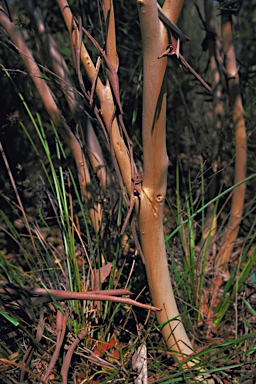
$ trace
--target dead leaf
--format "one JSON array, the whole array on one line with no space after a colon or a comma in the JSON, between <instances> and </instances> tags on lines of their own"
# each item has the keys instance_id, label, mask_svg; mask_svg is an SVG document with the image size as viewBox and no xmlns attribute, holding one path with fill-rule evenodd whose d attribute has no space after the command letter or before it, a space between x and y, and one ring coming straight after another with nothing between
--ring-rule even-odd
<instances>
[{"instance_id":1,"label":"dead leaf","mask_svg":"<svg viewBox=\"0 0 256 384\"><path fill-rule=\"evenodd\" d=\"M111 262L107 262L105 265L100 268L100 270L99 270L95 268L94 271L94 285L93 290L99 290L100 288L100 284L104 283L104 282L109 275L112 267L112 263Z\"/></svg>"}]
</instances>

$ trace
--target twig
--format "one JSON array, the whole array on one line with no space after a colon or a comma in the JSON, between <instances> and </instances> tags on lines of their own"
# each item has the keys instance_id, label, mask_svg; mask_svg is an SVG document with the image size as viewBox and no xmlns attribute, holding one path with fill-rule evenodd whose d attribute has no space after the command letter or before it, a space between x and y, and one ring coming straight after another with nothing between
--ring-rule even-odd
<instances>
[{"instance_id":1,"label":"twig","mask_svg":"<svg viewBox=\"0 0 256 384\"><path fill-rule=\"evenodd\" d=\"M56 347L44 376L43 375L42 381L46 383L49 381L49 377L55 365L57 360L63 343L66 330L66 315L64 314L59 310L57 311L56 322L56 328L57 334Z\"/></svg>"},{"instance_id":2,"label":"twig","mask_svg":"<svg viewBox=\"0 0 256 384\"><path fill-rule=\"evenodd\" d=\"M166 16L161 7L158 3L157 5L158 13L158 15L161 21L163 21L171 31L172 35L173 33L182 41L190 41L190 38L183 33L177 26L176 24L175 24Z\"/></svg>"},{"instance_id":3,"label":"twig","mask_svg":"<svg viewBox=\"0 0 256 384\"><path fill-rule=\"evenodd\" d=\"M179 47L172 47L174 46L170 44L164 52L158 57L159 59L165 56L169 56L175 59L175 60L178 64L180 67L184 67L188 69L201 84L211 93L211 88L202 78L191 66L185 59L179 51Z\"/></svg>"},{"instance_id":4,"label":"twig","mask_svg":"<svg viewBox=\"0 0 256 384\"><path fill-rule=\"evenodd\" d=\"M31 301L36 305L39 305L43 303L50 302L54 300L58 301L69 300L81 300L104 301L110 301L117 302L125 304L137 306L149 310L158 311L161 309L145 304L143 304L129 298L122 298L115 295L129 295L133 293L127 289L107 290L105 291L103 290L87 292L75 292L51 289L47 290L42 288L19 287L12 285L12 289L7 286L11 286L6 282L0 282L0 284L5 285L4 289L0 289L0 294L8 293L13 296L20 297L23 289L32 296L38 296L36 297L30 297Z\"/></svg>"},{"instance_id":5,"label":"twig","mask_svg":"<svg viewBox=\"0 0 256 384\"><path fill-rule=\"evenodd\" d=\"M71 361L74 351L76 347L79 343L85 336L86 334L86 330L82 330L75 340L73 342L69 348L63 361L63 364L61 369L61 373L62 379L63 379L62 384L67 384L68 371L70 366Z\"/></svg>"}]
</instances>

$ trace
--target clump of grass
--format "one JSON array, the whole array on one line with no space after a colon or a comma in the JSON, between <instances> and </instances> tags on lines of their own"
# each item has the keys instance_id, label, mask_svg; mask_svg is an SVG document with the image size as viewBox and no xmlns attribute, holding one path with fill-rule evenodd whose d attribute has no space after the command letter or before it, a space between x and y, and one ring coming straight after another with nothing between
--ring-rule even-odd
<instances>
[{"instance_id":1,"label":"clump of grass","mask_svg":"<svg viewBox=\"0 0 256 384\"><path fill-rule=\"evenodd\" d=\"M41 207L32 209L32 214L27 214L6 157L6 165L15 196L13 200L2 193L2 197L8 204L15 220L10 219L4 211L0 209L1 225L7 239L11 239L16 246L16 253L7 255L4 251L0 253L0 278L2 282L0 315L1 319L1 331L12 335L0 343L1 362L6 369L0 374L4 381L41 382L58 347L58 338L63 336L64 340L49 377L51 382L62 382L64 375L70 383L76 378L77 382L107 383L116 381L125 383L134 381L136 374L132 366L132 354L145 342L148 349L148 368L149 382L164 383L189 382L201 379L197 367L187 370L171 358L163 342L153 314L144 310L136 310L127 304L89 300L58 301L53 295L50 302L36 305L37 294L29 295L26 287L44 288L51 296L51 289L78 292L108 289L126 288L136 292L142 301L151 302L143 277L144 269L141 261L136 258L128 235L128 251L123 248L123 239L119 236L123 203L121 198L111 222L111 255L104 239L105 227L96 233L93 229L85 205L81 199L75 174L55 127L51 124L43 123L39 114L33 116L22 95L19 95L31 121L33 130L20 122L37 160L36 166L41 178L41 192L51 215L47 215ZM200 369L219 380L249 380L253 373L252 367L255 362L255 337L250 319L255 316L250 294L245 294L249 277L255 285L253 267L256 260L256 251L252 250L255 243L255 232L251 233L243 247L239 260L218 292L218 303L213 309L212 316L207 323L203 306L212 302L203 302L202 298L209 288L212 276L207 269L208 259L212 244L211 234L219 200L234 188L222 192L210 202L204 202L205 189L202 166L200 199L194 204L190 182L182 202L180 189L180 174L177 166L176 228L166 235L166 246L170 256L170 263L183 320L194 336L196 353L188 359L200 359ZM201 250L197 252L198 230L204 233L206 210L210 204L215 204L207 237L200 242ZM71 373L63 373L63 363L68 350L74 347ZM236 317L236 332L231 336L227 328L226 315ZM170 240L175 237L180 246L179 253L180 260L174 257ZM221 333L215 341L212 332L218 333L222 326L227 329L228 341ZM55 148L48 141L49 130L55 141ZM58 328L57 318L67 321ZM107 272L103 269L109 262L112 266ZM243 311L243 321L238 315L239 310ZM206 339L207 327L211 329ZM201 223L194 221L201 216ZM19 296L14 292L19 287ZM108 212L103 210L107 220ZM1 154L5 156L4 147Z\"/></svg>"},{"instance_id":2,"label":"clump of grass","mask_svg":"<svg viewBox=\"0 0 256 384\"><path fill-rule=\"evenodd\" d=\"M255 263L256 252L255 247L255 231L254 227L244 240L242 244L237 246L239 256L237 261L230 260L230 273L221 277L214 268L214 258L217 252L222 229L216 229L216 216L220 222L218 211L218 201L233 190L234 186L220 193L215 198L208 202L204 200L206 186L203 176L203 166L201 170L201 191L198 198L195 202L192 197L191 182L184 179L180 182L180 170L177 165L176 178L176 201L175 208L172 212L173 218L176 222L176 229L166 234L166 246L170 256L171 271L183 321L192 329L198 350L196 354L202 366L205 365L204 373L208 373L219 381L224 379L230 382L240 382L240 378L248 383L253 376L253 366L255 359L249 361L244 357L250 355L255 341L253 325L249 323L248 319L255 315L252 309L252 301L253 267ZM156 382L171 383L177 379L172 376L168 380L164 379ZM207 209L211 205L211 216L207 218ZM184 190L183 197L180 191L180 184ZM206 345L201 347L202 340ZM252 174L248 179L255 178ZM244 297L248 298L250 305ZM186 378L191 377L187 373ZM244 359L248 362L245 365Z\"/></svg>"},{"instance_id":3,"label":"clump of grass","mask_svg":"<svg viewBox=\"0 0 256 384\"><path fill-rule=\"evenodd\" d=\"M74 300L61 305L53 298L52 303L43 306L44 330L41 335L37 337L40 326L40 309L33 304L23 287L41 287L47 290L54 289L77 292L90 291L97 289L114 289L119 287L119 276L117 268L118 257L121 253L120 248L120 238L116 235L113 242L114 253L111 257L111 269L104 278L100 270L109 260L101 245L100 233L95 233L92 227L84 205L81 199L76 180L71 167L67 167L68 160L57 132L53 125L45 127L38 114L34 117L21 94L19 94L32 123L35 133L31 133L21 121L21 126L26 134L37 159L38 173L42 175L42 191L53 215L49 217L45 217L43 210L33 211L34 218L28 215L24 207L10 169L8 168L8 172L15 194L17 203L2 195L20 219L20 232L2 209L0 213L7 239L11 238L17 245L17 253L8 259L5 254L1 253L0 266L0 279L9 284L2 285L3 303L0 314L4 320L4 325L18 328L21 333L25 332L27 323L26 338L29 348L35 349L35 355L42 360L38 369L27 360L26 350L19 340L12 341L14 350L18 348L20 352L15 358L14 363L21 361L22 378L33 376L34 382L39 381L44 368L49 362L56 339L55 325L59 311L67 316L68 336L65 349L82 330L86 330L86 338L83 348L88 352L82 357L84 352L77 355L75 360L81 363L85 359L92 360L91 355L99 343L110 341L113 334L113 323L115 316L121 309L121 305L116 303ZM109 376L119 374L120 366L106 362L104 353L95 354L94 362L88 370L88 376L95 376L95 368L99 376L98 367L102 366L102 374ZM48 142L46 130L52 130L55 140L55 154L51 150ZM8 290L19 286L21 299L15 299ZM41 146L40 151L34 139L35 135L39 139ZM102 285L105 278L107 283ZM12 355L7 353L5 357ZM23 294L28 297L23 298Z\"/></svg>"}]
</instances>

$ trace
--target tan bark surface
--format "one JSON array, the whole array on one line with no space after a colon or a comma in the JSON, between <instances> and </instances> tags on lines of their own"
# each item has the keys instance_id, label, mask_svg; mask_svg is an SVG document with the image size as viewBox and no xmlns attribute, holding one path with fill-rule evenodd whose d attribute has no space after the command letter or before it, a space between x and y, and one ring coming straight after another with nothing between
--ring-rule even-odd
<instances>
[{"instance_id":1,"label":"tan bark surface","mask_svg":"<svg viewBox=\"0 0 256 384\"><path fill-rule=\"evenodd\" d=\"M143 124L142 128L144 155L144 175L140 201L139 224L147 275L154 304L163 310L157 314L159 324L165 324L162 331L169 348L177 352L177 358L182 359L193 352L192 347L180 319L172 288L164 240L163 221L163 210L165 199L167 180L168 159L166 149L166 68L167 58L157 59L165 50L168 43L168 38L166 28L159 20L155 0L150 1L139 1L138 3L143 45L143 75L144 79L143 88ZM173 11L173 21L177 21L178 14ZM179 10L181 2L176 2ZM166 9L170 9L170 3L166 5Z\"/></svg>"},{"instance_id":2,"label":"tan bark surface","mask_svg":"<svg viewBox=\"0 0 256 384\"><path fill-rule=\"evenodd\" d=\"M230 16L224 14L222 17L222 23L221 27L223 43L223 49L225 57L226 74L228 83L230 104L234 126L235 140L235 173L234 184L238 183L245 179L246 175L246 130L244 116L244 111L240 91L238 69L236 62L235 52L233 40L232 27L232 21ZM217 267L223 266L226 267L228 261L234 246L234 243L237 237L240 223L242 218L246 185L247 184L243 183L235 188L233 193L230 217L227 225L216 262Z\"/></svg>"}]
</instances>

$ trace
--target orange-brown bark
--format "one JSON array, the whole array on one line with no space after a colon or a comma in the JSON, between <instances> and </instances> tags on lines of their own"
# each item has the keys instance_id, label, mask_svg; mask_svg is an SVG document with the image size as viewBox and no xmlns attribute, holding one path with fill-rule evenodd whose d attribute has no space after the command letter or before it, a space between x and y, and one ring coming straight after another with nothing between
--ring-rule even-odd
<instances>
[{"instance_id":1,"label":"orange-brown bark","mask_svg":"<svg viewBox=\"0 0 256 384\"><path fill-rule=\"evenodd\" d=\"M225 57L226 73L229 92L230 106L233 120L235 136L235 150L236 154L235 163L235 175L234 182L235 184L245 179L246 175L246 130L244 116L244 111L240 91L238 69L236 64L236 60L232 32L232 23L231 16L223 14L221 27L223 44L223 50ZM216 262L216 266L226 266L233 248L238 233L239 227L242 217L246 185L243 183L235 188L233 192L230 217L227 225Z\"/></svg>"},{"instance_id":2,"label":"orange-brown bark","mask_svg":"<svg viewBox=\"0 0 256 384\"><path fill-rule=\"evenodd\" d=\"M220 51L220 38L218 34L217 22L215 14L214 0L204 0L206 36L209 52L209 57L211 73L212 95L213 99L212 112L212 119L211 126L209 129L209 138L211 142L212 149L211 158L207 159L211 162L212 173L216 175L218 170L218 164L219 160L218 155L220 130L222 125L224 110L223 111L222 92L221 72ZM207 208L203 238L204 240L215 235L217 228L217 220L216 213L214 213L214 204L213 204ZM211 199L215 197L218 192L217 178L213 177L210 183L208 191L209 197Z\"/></svg>"},{"instance_id":3,"label":"orange-brown bark","mask_svg":"<svg viewBox=\"0 0 256 384\"><path fill-rule=\"evenodd\" d=\"M97 76L95 91L100 101L100 108L101 116L110 135L114 151L123 179L125 185L129 194L131 194L131 167L129 155L124 141L120 133L118 123L115 117L116 106L114 101L112 91L108 80L104 86L97 74L96 69L84 44L82 42L81 47L81 60L83 64L90 82L93 84ZM74 32L76 31L77 27L74 23L74 19L69 6L66 0L57 0L67 27L73 39Z\"/></svg>"},{"instance_id":4,"label":"orange-brown bark","mask_svg":"<svg viewBox=\"0 0 256 384\"><path fill-rule=\"evenodd\" d=\"M156 4L154 0L138 1L143 47L143 80L143 119L142 130L144 154L144 173L142 189L140 199L139 224L145 262L146 270L153 301L162 311L157 314L159 323L164 324L162 333L169 347L176 352L178 359L182 360L184 356L189 355L193 352L192 347L181 321L172 289L164 240L163 221L163 210L165 199L167 180L168 159L166 149L166 74L167 58L157 59L165 49L168 43L168 35L165 27L158 19ZM178 15L173 9L173 21L176 22ZM166 9L171 10L170 2L166 2ZM182 2L175 2L178 10Z\"/></svg>"},{"instance_id":5,"label":"orange-brown bark","mask_svg":"<svg viewBox=\"0 0 256 384\"><path fill-rule=\"evenodd\" d=\"M116 49L116 42L115 23L114 10L113 1L111 0L104 0L103 9L106 28L106 53L109 59L113 66L116 70L117 72L118 66L118 59Z\"/></svg>"}]
</instances>

